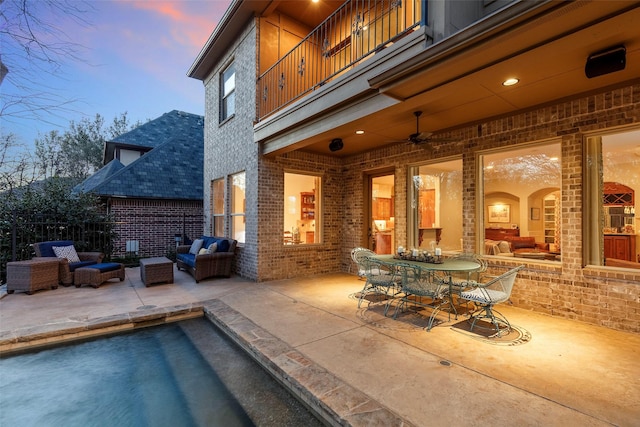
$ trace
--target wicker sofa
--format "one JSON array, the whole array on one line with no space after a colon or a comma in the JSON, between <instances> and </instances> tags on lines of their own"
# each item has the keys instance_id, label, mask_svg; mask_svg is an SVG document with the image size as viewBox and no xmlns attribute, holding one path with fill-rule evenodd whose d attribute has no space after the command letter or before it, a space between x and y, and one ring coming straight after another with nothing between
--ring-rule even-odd
<instances>
[{"instance_id":1,"label":"wicker sofa","mask_svg":"<svg viewBox=\"0 0 640 427\"><path fill-rule=\"evenodd\" d=\"M74 241L64 240L59 241L49 241L36 243L32 245L36 254L36 258L57 258L59 261L59 282L64 286L71 286L74 282L74 271L78 268L101 263L104 257L104 253L98 252L77 252L80 262L71 263L65 258L58 258L54 252L53 246L59 247L72 246Z\"/></svg>"},{"instance_id":2,"label":"wicker sofa","mask_svg":"<svg viewBox=\"0 0 640 427\"><path fill-rule=\"evenodd\" d=\"M237 244L237 240L211 236L203 236L199 239L196 239L192 245L182 245L177 247L176 251L177 269L189 272L194 278L197 284L201 280L212 277L230 277ZM215 247L211 247L215 242Z\"/></svg>"}]
</instances>

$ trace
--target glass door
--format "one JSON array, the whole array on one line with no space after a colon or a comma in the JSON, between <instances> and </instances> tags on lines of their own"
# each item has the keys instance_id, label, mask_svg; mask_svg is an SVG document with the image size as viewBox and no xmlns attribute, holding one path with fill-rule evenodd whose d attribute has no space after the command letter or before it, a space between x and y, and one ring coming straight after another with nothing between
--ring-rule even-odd
<instances>
[{"instance_id":1,"label":"glass door","mask_svg":"<svg viewBox=\"0 0 640 427\"><path fill-rule=\"evenodd\" d=\"M369 222L370 226L369 237L370 248L377 254L390 254L394 253L395 242L394 233L394 199L395 201L394 192L395 186L393 173L386 175L382 175L370 176L369 189L370 187L370 209Z\"/></svg>"}]
</instances>

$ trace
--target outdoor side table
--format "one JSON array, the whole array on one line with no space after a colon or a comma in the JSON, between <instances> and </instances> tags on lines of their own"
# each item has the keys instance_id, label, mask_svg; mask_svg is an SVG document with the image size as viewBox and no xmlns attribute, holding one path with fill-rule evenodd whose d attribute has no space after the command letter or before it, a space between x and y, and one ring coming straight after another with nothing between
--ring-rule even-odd
<instances>
[{"instance_id":1,"label":"outdoor side table","mask_svg":"<svg viewBox=\"0 0 640 427\"><path fill-rule=\"evenodd\" d=\"M58 272L59 266L59 261L56 257L49 259L42 259L7 262L7 293L11 294L15 291L25 291L29 295L38 290L47 289L57 289L59 278Z\"/></svg>"},{"instance_id":2,"label":"outdoor side table","mask_svg":"<svg viewBox=\"0 0 640 427\"><path fill-rule=\"evenodd\" d=\"M146 258L140 259L140 273L141 279L145 286L149 286L150 284L167 282L168 283L173 283L174 277L173 261L165 257L154 257L150 258Z\"/></svg>"}]
</instances>

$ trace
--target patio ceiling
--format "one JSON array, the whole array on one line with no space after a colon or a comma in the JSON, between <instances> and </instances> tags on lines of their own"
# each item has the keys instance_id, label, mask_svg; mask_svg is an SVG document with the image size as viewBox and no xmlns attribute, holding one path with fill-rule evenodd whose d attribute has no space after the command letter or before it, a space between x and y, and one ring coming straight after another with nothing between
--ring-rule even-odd
<instances>
[{"instance_id":1,"label":"patio ceiling","mask_svg":"<svg viewBox=\"0 0 640 427\"><path fill-rule=\"evenodd\" d=\"M416 131L416 120L412 112L418 110L423 111L420 121L420 131L438 132L534 108L564 99L640 81L640 2L619 1L589 2L550 2L542 14L539 9L534 16L513 16L509 25L480 32L462 32L451 37L468 37L450 43L446 52L437 44L424 50L424 54L404 63L368 81L381 95L398 101L395 105L317 134L296 144L297 149L331 155L346 156L392 143L403 143L408 136ZM624 70L589 79L585 75L585 63L590 54L619 45L626 47L626 66ZM342 138L345 148L334 153L329 152L328 143L335 138ZM506 87L501 84L507 77L517 77L520 81L516 86ZM354 133L359 129L366 131L362 136Z\"/></svg>"}]
</instances>

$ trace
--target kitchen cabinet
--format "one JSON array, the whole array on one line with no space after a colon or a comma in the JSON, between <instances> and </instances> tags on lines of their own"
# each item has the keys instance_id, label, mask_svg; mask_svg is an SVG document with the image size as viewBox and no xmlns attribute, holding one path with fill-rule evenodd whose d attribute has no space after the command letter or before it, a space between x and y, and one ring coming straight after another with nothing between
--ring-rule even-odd
<instances>
[{"instance_id":1,"label":"kitchen cabinet","mask_svg":"<svg viewBox=\"0 0 640 427\"><path fill-rule=\"evenodd\" d=\"M636 234L604 234L604 258L613 258L622 260L635 261L636 243Z\"/></svg>"},{"instance_id":2,"label":"kitchen cabinet","mask_svg":"<svg viewBox=\"0 0 640 427\"><path fill-rule=\"evenodd\" d=\"M372 220L389 220L393 215L393 198L374 198L372 202Z\"/></svg>"}]
</instances>

